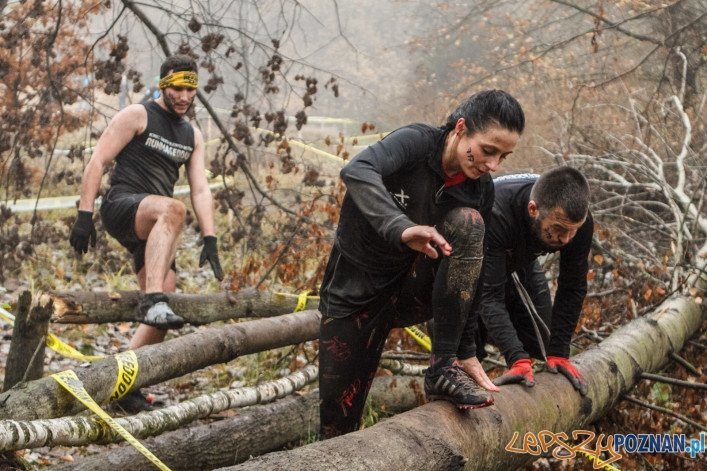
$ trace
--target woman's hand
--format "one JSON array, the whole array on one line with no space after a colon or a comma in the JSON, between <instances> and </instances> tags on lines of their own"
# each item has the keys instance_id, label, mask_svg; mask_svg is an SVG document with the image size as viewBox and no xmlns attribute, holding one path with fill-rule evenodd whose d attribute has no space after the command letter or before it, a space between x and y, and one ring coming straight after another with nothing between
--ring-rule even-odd
<instances>
[{"instance_id":1,"label":"woman's hand","mask_svg":"<svg viewBox=\"0 0 707 471\"><path fill-rule=\"evenodd\" d=\"M434 227L420 225L408 228L404 230L401 236L401 241L414 250L422 253L433 259L437 259L439 255L435 247L439 248L444 256L449 256L452 250L451 246L444 238Z\"/></svg>"}]
</instances>

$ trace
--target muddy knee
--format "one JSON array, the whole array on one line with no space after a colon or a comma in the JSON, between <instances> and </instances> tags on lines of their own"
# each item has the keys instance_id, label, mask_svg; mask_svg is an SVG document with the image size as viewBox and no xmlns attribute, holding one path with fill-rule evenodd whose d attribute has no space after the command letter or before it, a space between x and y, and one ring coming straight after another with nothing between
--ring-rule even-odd
<instances>
[{"instance_id":1,"label":"muddy knee","mask_svg":"<svg viewBox=\"0 0 707 471\"><path fill-rule=\"evenodd\" d=\"M452 246L452 254L440 263L439 273L448 278L446 282L447 290L459 296L464 303L470 303L475 296L476 286L480 274L483 261L483 251L485 226L483 218L479 212L473 208L464 207L451 210L446 216L443 223L443 235Z\"/></svg>"},{"instance_id":2,"label":"muddy knee","mask_svg":"<svg viewBox=\"0 0 707 471\"><path fill-rule=\"evenodd\" d=\"M461 207L450 211L445 217L443 221L442 234L453 247L453 252L462 252L466 255L470 255L483 249L483 241L485 229L485 224L483 218L479 212L475 209L467 207Z\"/></svg>"}]
</instances>

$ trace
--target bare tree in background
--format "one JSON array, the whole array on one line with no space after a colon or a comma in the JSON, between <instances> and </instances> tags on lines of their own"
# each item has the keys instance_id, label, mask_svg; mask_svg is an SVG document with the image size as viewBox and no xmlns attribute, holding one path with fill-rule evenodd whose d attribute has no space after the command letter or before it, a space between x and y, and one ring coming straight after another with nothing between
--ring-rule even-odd
<instances>
[{"instance_id":1,"label":"bare tree in background","mask_svg":"<svg viewBox=\"0 0 707 471\"><path fill-rule=\"evenodd\" d=\"M685 107L695 112L700 102L704 88L704 38L707 33L707 6L703 0L680 0L658 4L633 0L620 2L569 0L538 0L527 2L479 0L465 5L446 5L438 13L446 19L431 24L427 34L421 33L410 47L418 56L421 79L415 82L411 93L418 97L433 96L430 91L447 90L447 99L451 102L475 89L493 87L506 88L527 99L533 97L538 104L548 104L547 98L557 94L563 99L568 99L562 89L598 88L622 80L650 88L650 93L676 93L681 83L685 81ZM683 61L678 51L688 60Z\"/></svg>"},{"instance_id":2,"label":"bare tree in background","mask_svg":"<svg viewBox=\"0 0 707 471\"><path fill-rule=\"evenodd\" d=\"M599 234L607 243L598 242L599 250L606 258L603 262L614 268L622 263L633 273L632 282L642 282L643 288L638 294L657 289L660 297L676 292L689 292L694 286L707 254L706 178L707 158L704 145L700 148L695 147L695 127L700 124L685 108L687 75L676 93L656 99L644 90L626 91L621 102L605 102L600 93L589 94L592 99L577 106L574 111L575 127L581 129L580 137L574 140L569 152L558 145L542 149L560 165L569 164L584 170L590 179L594 193L593 210L605 230ZM610 117L606 122L596 122L599 116ZM584 114L591 116L596 121L586 122Z\"/></svg>"},{"instance_id":3,"label":"bare tree in background","mask_svg":"<svg viewBox=\"0 0 707 471\"><path fill-rule=\"evenodd\" d=\"M317 22L316 15L295 1L271 2L244 1L226 4L217 1L195 2L191 1L101 2L96 0L44 2L37 0L1 6L3 11L0 60L3 122L0 131L0 176L3 201L29 195L39 198L46 183L67 184L71 192L83 170L72 162L85 160L91 153L86 151L115 110L104 97L119 94L127 81L133 92L141 92L149 82L134 65L130 50L138 40L151 46L160 59L175 53L190 54L200 64L203 85L197 94L200 108L197 124L204 126L207 120L217 129L220 142L209 167L214 177L220 177L225 187L215 195L221 211L232 215L235 225L223 243L234 244L245 241L250 248L262 242L264 218L270 217L279 238L268 241L275 246L302 231L300 206L311 207L312 201L339 189L318 189L293 201L280 201L264 184L251 170L252 164L263 156L262 148L269 147L270 165L279 165L278 175L293 174L308 187L318 182L316 168L300 170L284 137L288 129L300 130L307 122L307 112L323 89L336 96L339 92L338 78L313 67L295 54L298 49L290 32L302 22ZM31 241L22 241L15 227L20 223L5 209L1 234L8 255L0 268L0 282L5 271L17 266L18 259L31 253L33 243L48 239L61 240L62 235L34 215ZM61 137L82 128L90 130L83 143L61 154L55 150ZM238 172L244 177L245 187L237 188L232 177ZM282 223L269 209L288 216ZM90 31L103 22L99 35Z\"/></svg>"}]
</instances>

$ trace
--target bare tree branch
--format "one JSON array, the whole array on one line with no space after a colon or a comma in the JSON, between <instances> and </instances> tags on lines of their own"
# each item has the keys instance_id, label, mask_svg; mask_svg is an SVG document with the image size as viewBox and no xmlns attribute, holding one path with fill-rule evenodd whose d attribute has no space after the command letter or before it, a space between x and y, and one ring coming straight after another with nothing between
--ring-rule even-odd
<instances>
[{"instance_id":1,"label":"bare tree branch","mask_svg":"<svg viewBox=\"0 0 707 471\"><path fill-rule=\"evenodd\" d=\"M646 16L668 7L668 5L662 6L640 13L635 16L616 23L606 19L603 15L599 15L589 10L564 0L551 0L552 2L572 8L584 14L592 17L607 25L604 29L613 29L620 32L625 35L641 41L649 42L658 45L662 45L664 41L660 41L652 37L647 36L624 29L620 25ZM677 3L683 0L679 0Z\"/></svg>"},{"instance_id":2,"label":"bare tree branch","mask_svg":"<svg viewBox=\"0 0 707 471\"><path fill-rule=\"evenodd\" d=\"M646 408L667 414L676 418L694 427L699 430L707 431L707 427L678 413L664 407L658 406L644 402L634 397L629 395L624 395L623 399Z\"/></svg>"}]
</instances>

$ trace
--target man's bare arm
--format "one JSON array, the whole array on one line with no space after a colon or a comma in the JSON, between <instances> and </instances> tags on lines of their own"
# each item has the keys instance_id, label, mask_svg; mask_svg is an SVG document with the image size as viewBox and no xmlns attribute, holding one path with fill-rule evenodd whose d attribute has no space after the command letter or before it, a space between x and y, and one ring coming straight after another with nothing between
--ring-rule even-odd
<instances>
[{"instance_id":1,"label":"man's bare arm","mask_svg":"<svg viewBox=\"0 0 707 471\"><path fill-rule=\"evenodd\" d=\"M213 219L213 200L206 176L205 169L204 147L203 136L199 130L195 128L195 147L189 162L187 170L187 175L191 192L191 202L201 230L202 236L213 236L215 233Z\"/></svg>"},{"instance_id":2,"label":"man's bare arm","mask_svg":"<svg viewBox=\"0 0 707 471\"><path fill-rule=\"evenodd\" d=\"M144 106L137 104L133 104L123 109L113 117L97 142L91 157L84 171L81 188L79 210L88 211L93 211L95 199L99 190L104 169L108 165L113 161L121 150L137 135L143 132L147 123L147 115Z\"/></svg>"}]
</instances>

